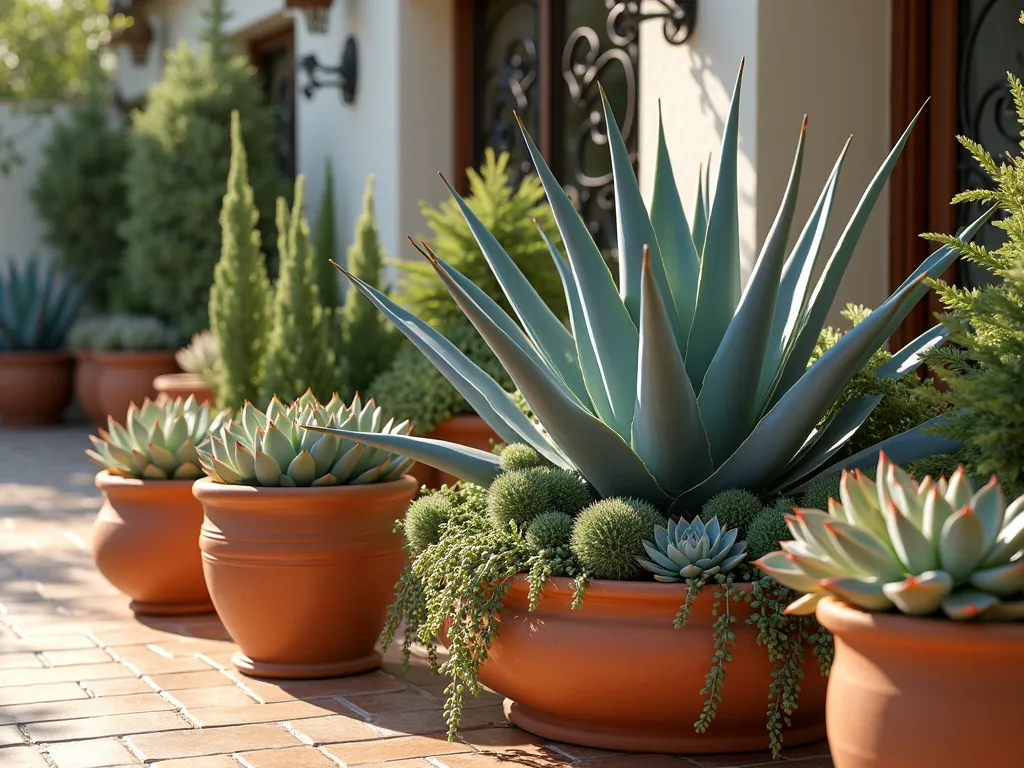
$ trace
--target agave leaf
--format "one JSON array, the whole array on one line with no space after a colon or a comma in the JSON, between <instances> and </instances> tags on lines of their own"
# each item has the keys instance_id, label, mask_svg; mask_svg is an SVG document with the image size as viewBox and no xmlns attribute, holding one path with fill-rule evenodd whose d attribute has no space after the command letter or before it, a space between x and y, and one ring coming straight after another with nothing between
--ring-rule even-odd
<instances>
[{"instance_id":1,"label":"agave leaf","mask_svg":"<svg viewBox=\"0 0 1024 768\"><path fill-rule=\"evenodd\" d=\"M787 358L786 354L799 329L799 322L809 300L809 288L831 212L842 166L850 144L849 139L844 146L792 251L782 271L769 338L759 380L757 400L762 404L762 413L766 410Z\"/></svg>"},{"instance_id":2,"label":"agave leaf","mask_svg":"<svg viewBox=\"0 0 1024 768\"><path fill-rule=\"evenodd\" d=\"M148 452L151 461L162 471L168 474L172 474L180 463L172 453L164 448L155 445L151 445Z\"/></svg>"},{"instance_id":3,"label":"agave leaf","mask_svg":"<svg viewBox=\"0 0 1024 768\"><path fill-rule=\"evenodd\" d=\"M679 319L656 235L647 208L640 191L627 148L619 130L614 114L603 88L599 88L602 101L613 175L619 265L620 269L620 295L635 325L640 326L641 299L644 270L650 271L664 301L676 345L681 348L685 346L689 325L684 329Z\"/></svg>"},{"instance_id":4,"label":"agave leaf","mask_svg":"<svg viewBox=\"0 0 1024 768\"><path fill-rule=\"evenodd\" d=\"M828 592L853 605L869 611L883 611L892 607L892 603L883 591L883 582L876 577L835 577L819 581L819 586Z\"/></svg>"},{"instance_id":5,"label":"agave leaf","mask_svg":"<svg viewBox=\"0 0 1024 768\"><path fill-rule=\"evenodd\" d=\"M493 318L498 325L540 366L546 366L555 373L564 386L586 406L590 407L589 397L579 365L579 361L573 357L550 360L543 359L517 323L511 319L503 309L480 288L442 259L431 253L450 278L459 284L471 299ZM575 341L570 338L570 344L575 345ZM425 257L426 252L421 251Z\"/></svg>"},{"instance_id":6,"label":"agave leaf","mask_svg":"<svg viewBox=\"0 0 1024 768\"><path fill-rule=\"evenodd\" d=\"M570 317L571 328L577 346L579 362L587 393L594 413L607 422L613 421L614 417L610 404L609 397L596 355L592 345L584 309L580 299L579 291L575 278L571 269L547 234L538 226L538 231L546 244L562 281Z\"/></svg>"},{"instance_id":7,"label":"agave leaf","mask_svg":"<svg viewBox=\"0 0 1024 768\"><path fill-rule=\"evenodd\" d=\"M978 516L967 505L943 523L938 543L938 553L943 569L949 572L957 583L964 581L980 563L985 554L985 528Z\"/></svg>"},{"instance_id":8,"label":"agave leaf","mask_svg":"<svg viewBox=\"0 0 1024 768\"><path fill-rule=\"evenodd\" d=\"M276 422L268 425L263 444L263 451L268 454L276 461L281 473L285 473L287 468L296 455L295 449L292 442L279 426L288 424L287 417L279 417Z\"/></svg>"},{"instance_id":9,"label":"agave leaf","mask_svg":"<svg viewBox=\"0 0 1024 768\"><path fill-rule=\"evenodd\" d=\"M636 372L634 367L637 357L639 338L637 329L619 296L603 258L586 226L529 135L523 127L524 139L554 215L577 284L587 320L586 325L606 389L613 418L604 420L624 439L628 440L635 401Z\"/></svg>"},{"instance_id":10,"label":"agave leaf","mask_svg":"<svg viewBox=\"0 0 1024 768\"><path fill-rule=\"evenodd\" d=\"M672 296L679 325L684 331L682 338L677 338L680 354L685 360L687 338L693 319L700 268L700 260L683 207L676 182L667 146L659 101L659 118L658 145L653 193L650 211L650 222L655 233L661 233L658 242L670 290L668 294ZM698 206L702 208L702 201L698 200Z\"/></svg>"},{"instance_id":11,"label":"agave leaf","mask_svg":"<svg viewBox=\"0 0 1024 768\"><path fill-rule=\"evenodd\" d=\"M1000 484L994 475L987 484L975 494L971 500L970 505L974 513L982 524L984 531L984 548L987 553L996 541L1002 527L1005 508L1005 501Z\"/></svg>"},{"instance_id":12,"label":"agave leaf","mask_svg":"<svg viewBox=\"0 0 1024 768\"><path fill-rule=\"evenodd\" d=\"M330 470L330 474L337 478L338 482L345 483L352 476L356 467L360 464L364 454L373 453L373 450L367 446L357 443L343 454L335 463ZM343 444L351 442L349 441L343 441Z\"/></svg>"},{"instance_id":13,"label":"agave leaf","mask_svg":"<svg viewBox=\"0 0 1024 768\"><path fill-rule=\"evenodd\" d=\"M760 404L757 399L758 377L752 373L762 370L775 310L777 294L785 259L786 248L799 190L807 123L806 115L803 121L790 176L776 217L749 279L747 287L707 370L698 400L702 420L707 430L714 462L718 466L735 451L749 433L756 419Z\"/></svg>"},{"instance_id":14,"label":"agave leaf","mask_svg":"<svg viewBox=\"0 0 1024 768\"><path fill-rule=\"evenodd\" d=\"M321 435L306 429L306 434L312 435L312 447L309 452L314 462L315 474L321 476L328 473L335 463L341 444L341 439L334 435Z\"/></svg>"},{"instance_id":15,"label":"agave leaf","mask_svg":"<svg viewBox=\"0 0 1024 768\"><path fill-rule=\"evenodd\" d=\"M910 372L915 371L921 364L925 354L943 345L949 336L949 330L946 326L939 324L924 332L891 357L892 358L877 369L875 375L880 379L898 379Z\"/></svg>"},{"instance_id":16,"label":"agave leaf","mask_svg":"<svg viewBox=\"0 0 1024 768\"><path fill-rule=\"evenodd\" d=\"M973 487L967 475L962 466L959 466L949 481L944 495L946 499L955 509L959 509L969 504L974 494Z\"/></svg>"},{"instance_id":17,"label":"agave leaf","mask_svg":"<svg viewBox=\"0 0 1024 768\"><path fill-rule=\"evenodd\" d=\"M398 453L478 485L488 486L501 471L498 457L493 454L465 446L445 441L415 437L411 435L387 435L379 433L367 433L342 429L310 426L305 428L326 434L334 434L377 449Z\"/></svg>"},{"instance_id":18,"label":"agave leaf","mask_svg":"<svg viewBox=\"0 0 1024 768\"><path fill-rule=\"evenodd\" d=\"M633 448L663 487L679 490L693 486L712 472L713 467L708 441L698 408L698 403L686 374L685 365L675 343L666 305L649 267L650 260L645 257L641 300L640 355L638 366L637 398L632 435Z\"/></svg>"},{"instance_id":19,"label":"agave leaf","mask_svg":"<svg viewBox=\"0 0 1024 768\"><path fill-rule=\"evenodd\" d=\"M553 383L549 374L538 368L494 322L465 296L457 284L445 280L443 273L439 272L451 295L500 361L544 427L573 463L595 486L602 496L627 496L643 498L656 504L666 504L668 498L637 454L607 425L578 404ZM622 367L636 368L622 359Z\"/></svg>"},{"instance_id":20,"label":"agave leaf","mask_svg":"<svg viewBox=\"0 0 1024 768\"><path fill-rule=\"evenodd\" d=\"M858 567L859 572L877 575L884 579L899 579L903 573L902 567L889 548L873 534L867 530L839 520L823 523L832 536L835 544L848 560Z\"/></svg>"},{"instance_id":21,"label":"agave leaf","mask_svg":"<svg viewBox=\"0 0 1024 768\"><path fill-rule=\"evenodd\" d=\"M1024 557L1020 557L1013 561L996 567L975 571L970 575L969 582L973 587L996 595L1000 597L1009 597L1024 590Z\"/></svg>"},{"instance_id":22,"label":"agave leaf","mask_svg":"<svg viewBox=\"0 0 1024 768\"><path fill-rule=\"evenodd\" d=\"M820 592L812 592L802 596L793 602L784 609L784 614L789 615L814 615L817 604L827 595Z\"/></svg>"},{"instance_id":23,"label":"agave leaf","mask_svg":"<svg viewBox=\"0 0 1024 768\"><path fill-rule=\"evenodd\" d=\"M253 455L247 448L237 441L235 441L231 449L233 461L233 465L238 472L242 475L244 482L248 483L256 479L255 459Z\"/></svg>"},{"instance_id":24,"label":"agave leaf","mask_svg":"<svg viewBox=\"0 0 1024 768\"><path fill-rule=\"evenodd\" d=\"M277 460L263 451L257 450L254 456L255 474L260 485L267 486L276 486L281 484L280 479L282 476L281 467Z\"/></svg>"},{"instance_id":25,"label":"agave leaf","mask_svg":"<svg viewBox=\"0 0 1024 768\"><path fill-rule=\"evenodd\" d=\"M862 469L869 468L877 464L879 453L884 452L894 462L903 465L911 461L941 453L954 452L962 446L960 442L927 433L927 431L946 422L946 417L938 416L900 434L887 439L852 456L831 465L816 477L847 469ZM790 491L799 494L816 478L812 478Z\"/></svg>"},{"instance_id":26,"label":"agave leaf","mask_svg":"<svg viewBox=\"0 0 1024 768\"><path fill-rule=\"evenodd\" d=\"M380 482L387 482L397 480L404 476L415 463L413 459L402 457L396 457L401 459L401 461L393 461L392 465L384 476L380 478Z\"/></svg>"},{"instance_id":27,"label":"agave leaf","mask_svg":"<svg viewBox=\"0 0 1024 768\"><path fill-rule=\"evenodd\" d=\"M816 580L811 578L790 559L785 552L777 551L768 554L752 563L778 582L791 589L801 592L815 592L818 588Z\"/></svg>"},{"instance_id":28,"label":"agave leaf","mask_svg":"<svg viewBox=\"0 0 1024 768\"><path fill-rule=\"evenodd\" d=\"M243 479L241 475L225 463L212 456L210 461L216 473L222 481L228 484L236 484L241 483Z\"/></svg>"},{"instance_id":29,"label":"agave leaf","mask_svg":"<svg viewBox=\"0 0 1024 768\"><path fill-rule=\"evenodd\" d=\"M576 344L563 325L539 295L508 254L455 190L442 175L443 180L461 211L489 266L526 332L547 363L579 398L585 398L585 390L577 356Z\"/></svg>"},{"instance_id":30,"label":"agave leaf","mask_svg":"<svg viewBox=\"0 0 1024 768\"><path fill-rule=\"evenodd\" d=\"M884 514L890 540L895 551L900 560L910 573L918 574L937 569L939 564L935 548L907 516L902 513L891 500Z\"/></svg>"},{"instance_id":31,"label":"agave leaf","mask_svg":"<svg viewBox=\"0 0 1024 768\"><path fill-rule=\"evenodd\" d=\"M892 297L846 334L815 363L754 428L737 450L706 480L679 498L683 509L701 504L716 493L730 488L745 487L757 492L762 491L781 472L803 444L806 437L839 395L850 379L878 347L878 334L892 316L905 315L905 300L916 283Z\"/></svg>"},{"instance_id":32,"label":"agave leaf","mask_svg":"<svg viewBox=\"0 0 1024 768\"><path fill-rule=\"evenodd\" d=\"M840 283L871 212L921 114L919 110L880 167L865 191L823 270L800 323L801 327L774 395L775 400L779 400L801 375L816 343L828 312L834 302ZM908 286L902 286L898 293Z\"/></svg>"},{"instance_id":33,"label":"agave leaf","mask_svg":"<svg viewBox=\"0 0 1024 768\"><path fill-rule=\"evenodd\" d=\"M704 166L703 162L699 165L697 183L697 193L691 233L693 243L698 256L698 271L706 240L707 226L707 214L708 204L706 192L705 171L710 172L710 157L708 167ZM694 304L696 301L696 292L694 292Z\"/></svg>"},{"instance_id":34,"label":"agave leaf","mask_svg":"<svg viewBox=\"0 0 1024 768\"><path fill-rule=\"evenodd\" d=\"M571 466L520 410L509 394L440 333L400 307L383 294L342 268L335 265L438 369L466 399L478 414L506 442L524 441L533 447L548 460L563 468Z\"/></svg>"},{"instance_id":35,"label":"agave leaf","mask_svg":"<svg viewBox=\"0 0 1024 768\"><path fill-rule=\"evenodd\" d=\"M703 249L694 318L686 349L686 365L690 380L696 392L701 391L705 375L726 333L740 299L741 287L737 184L739 106L744 62L741 61L723 134L721 156L714 198L710 205L705 243Z\"/></svg>"},{"instance_id":36,"label":"agave leaf","mask_svg":"<svg viewBox=\"0 0 1024 768\"><path fill-rule=\"evenodd\" d=\"M1017 515L1005 525L998 535L995 545L991 549L983 563L984 567L991 567L1008 560L1024 548L1024 515Z\"/></svg>"},{"instance_id":37,"label":"agave leaf","mask_svg":"<svg viewBox=\"0 0 1024 768\"><path fill-rule=\"evenodd\" d=\"M309 486L316 478L316 470L315 463L311 455L307 451L303 450L295 456L287 468L286 474L295 482L296 486Z\"/></svg>"},{"instance_id":38,"label":"agave leaf","mask_svg":"<svg viewBox=\"0 0 1024 768\"><path fill-rule=\"evenodd\" d=\"M844 404L824 429L816 430L814 437L805 447L796 460L774 484L776 489L784 489L797 483L826 462L842 448L863 424L874 409L882 401L882 395L876 394L854 399Z\"/></svg>"}]
</instances>

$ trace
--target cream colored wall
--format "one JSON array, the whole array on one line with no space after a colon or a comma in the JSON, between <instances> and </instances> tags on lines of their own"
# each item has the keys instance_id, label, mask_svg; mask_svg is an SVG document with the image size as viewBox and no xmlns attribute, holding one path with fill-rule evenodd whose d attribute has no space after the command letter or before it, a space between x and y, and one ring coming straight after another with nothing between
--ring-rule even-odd
<instances>
[{"instance_id":1,"label":"cream colored wall","mask_svg":"<svg viewBox=\"0 0 1024 768\"><path fill-rule=\"evenodd\" d=\"M739 58L746 56L740 123L740 231L744 274L748 274L773 220L788 176L803 113L810 116L800 199L793 237L799 232L848 134L855 136L843 173L825 246L829 254L868 182L889 149L890 0L724 0L701 3L695 32L684 46L667 45L656 22L648 22L641 28L640 125L641 186L650 195L656 154L658 101L660 97L669 145L685 201L692 205L696 187L696 168L709 152L717 153ZM876 306L888 295L888 197L884 192L865 230L841 286L828 322L842 322L837 311L850 301Z\"/></svg>"}]
</instances>

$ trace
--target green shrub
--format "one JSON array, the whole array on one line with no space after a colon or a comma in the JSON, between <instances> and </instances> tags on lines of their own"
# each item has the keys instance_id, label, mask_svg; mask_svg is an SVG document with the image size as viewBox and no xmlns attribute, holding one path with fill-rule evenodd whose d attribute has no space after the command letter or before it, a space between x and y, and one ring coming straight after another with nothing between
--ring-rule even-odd
<instances>
[{"instance_id":1,"label":"green shrub","mask_svg":"<svg viewBox=\"0 0 1024 768\"><path fill-rule=\"evenodd\" d=\"M341 304L341 294L339 282L340 274L330 261L338 261L336 237L334 196L334 182L332 166L329 158L325 163L325 179L315 231L317 270L321 304L326 308L333 310Z\"/></svg>"},{"instance_id":2,"label":"green shrub","mask_svg":"<svg viewBox=\"0 0 1024 768\"><path fill-rule=\"evenodd\" d=\"M77 350L108 351L141 351L174 350L180 343L180 333L156 317L124 314L114 314L106 316L96 316L79 321L68 332L68 347Z\"/></svg>"},{"instance_id":3,"label":"green shrub","mask_svg":"<svg viewBox=\"0 0 1024 768\"><path fill-rule=\"evenodd\" d=\"M420 497L411 503L406 513L403 525L403 532L410 551L415 557L429 546L437 543L440 539L442 526L449 520L453 512L455 504L451 494L444 492L436 492Z\"/></svg>"},{"instance_id":4,"label":"green shrub","mask_svg":"<svg viewBox=\"0 0 1024 768\"><path fill-rule=\"evenodd\" d=\"M375 378L391 365L402 338L382 313L353 285L349 284L344 307L341 311L341 346L340 353L346 384L350 392L365 392ZM347 253L347 268L354 275L370 285L387 293L383 286L384 259L373 211L373 195L374 183L372 176L367 179L362 212L356 226L355 240Z\"/></svg>"},{"instance_id":5,"label":"green shrub","mask_svg":"<svg viewBox=\"0 0 1024 768\"><path fill-rule=\"evenodd\" d=\"M501 447L500 456L500 462L502 470L522 470L542 466L545 462L539 454L530 446L524 443L511 443Z\"/></svg>"},{"instance_id":6,"label":"green shrub","mask_svg":"<svg viewBox=\"0 0 1024 768\"><path fill-rule=\"evenodd\" d=\"M594 500L589 485L578 472L565 470L558 468L552 468L543 475L543 482L547 497L547 504L550 509L570 515L575 516Z\"/></svg>"},{"instance_id":7,"label":"green shrub","mask_svg":"<svg viewBox=\"0 0 1024 768\"><path fill-rule=\"evenodd\" d=\"M748 562L753 562L769 553L777 550L781 541L790 540L792 537L785 523L785 515L790 514L794 504L793 498L779 498L772 506L765 507L751 522L745 534L745 539L747 543Z\"/></svg>"},{"instance_id":8,"label":"green shrub","mask_svg":"<svg viewBox=\"0 0 1024 768\"><path fill-rule=\"evenodd\" d=\"M532 175L525 177L517 189L512 187L508 170L509 156L507 152L496 155L492 149L486 149L484 166L479 170L467 169L470 188L466 203L499 242L549 307L561 318L568 316L561 282L546 245L537 230L539 225L556 243L560 243L552 214L538 179ZM479 287L508 312L512 311L494 275L487 264L457 204L449 199L436 209L423 204L422 212L432 233L430 244L435 253ZM435 327L448 327L463 319L463 314L453 301L432 267L423 261L396 260L400 275L401 302L415 314Z\"/></svg>"},{"instance_id":9,"label":"green shrub","mask_svg":"<svg viewBox=\"0 0 1024 768\"><path fill-rule=\"evenodd\" d=\"M231 135L232 153L226 193L223 198L220 220L222 233L221 256L214 270L214 282L210 289L209 323L221 356L215 386L219 407L239 408L245 401L256 401L261 394L270 308L270 287L258 224L259 214L248 178L247 158L241 134L238 111L232 113Z\"/></svg>"},{"instance_id":10,"label":"green shrub","mask_svg":"<svg viewBox=\"0 0 1024 768\"><path fill-rule=\"evenodd\" d=\"M642 500L611 497L595 502L584 510L575 521L571 541L572 550L589 576L594 578L618 580L636 578L644 572L636 559L644 554L643 541L653 539L655 526L666 524L666 518L652 505Z\"/></svg>"},{"instance_id":11,"label":"green shrub","mask_svg":"<svg viewBox=\"0 0 1024 768\"><path fill-rule=\"evenodd\" d=\"M487 509L491 524L498 530L505 530L514 522L520 531L524 530L532 520L549 510L548 488L545 482L545 475L551 471L546 468L523 469L504 472L496 477L488 490Z\"/></svg>"},{"instance_id":12,"label":"green shrub","mask_svg":"<svg viewBox=\"0 0 1024 768\"><path fill-rule=\"evenodd\" d=\"M981 146L968 138L958 137L962 145L970 151L984 172L995 182L995 189L966 191L954 198L954 203L977 202L996 204L1006 217L994 224L1006 232L1007 239L1001 247L991 251L981 245L969 244L952 237L928 235L932 239L959 247L965 258L989 270L1000 281L976 291L936 282L935 287L948 313L940 319L950 332L950 340L960 346L934 352L928 360L932 370L949 385L948 397L960 413L935 431L965 443L968 473L977 476L995 473L1014 496L1024 490L1024 287L1024 163L1021 154L999 163ZM1024 88L1017 76L1009 74L1009 81L1019 120L1024 121Z\"/></svg>"},{"instance_id":13,"label":"green shrub","mask_svg":"<svg viewBox=\"0 0 1024 768\"><path fill-rule=\"evenodd\" d=\"M827 511L829 499L840 500L840 494L841 472L834 472L829 474L816 477L809 483L798 498L799 506L806 509L815 509Z\"/></svg>"},{"instance_id":14,"label":"green shrub","mask_svg":"<svg viewBox=\"0 0 1024 768\"><path fill-rule=\"evenodd\" d=\"M536 517L529 525L526 532L526 542L529 549L533 552L550 551L570 546L571 537L573 526L573 518L562 512L553 511L544 513Z\"/></svg>"},{"instance_id":15,"label":"green shrub","mask_svg":"<svg viewBox=\"0 0 1024 768\"><path fill-rule=\"evenodd\" d=\"M121 274L124 246L117 229L127 212L123 176L127 144L125 130L111 124L110 110L98 83L89 90L84 101L72 109L67 120L56 125L43 151L44 161L30 193L36 209L46 228L46 241L55 248L62 266L92 278L90 286L91 302L98 310L106 311L112 308L112 298Z\"/></svg>"},{"instance_id":16,"label":"green shrub","mask_svg":"<svg viewBox=\"0 0 1024 768\"><path fill-rule=\"evenodd\" d=\"M709 522L713 517L717 517L723 529L738 528L742 534L746 531L748 526L762 509L762 504L756 495L742 489L732 489L716 494L703 505L700 515L703 522Z\"/></svg>"},{"instance_id":17,"label":"green shrub","mask_svg":"<svg viewBox=\"0 0 1024 768\"><path fill-rule=\"evenodd\" d=\"M380 374L369 386L369 394L379 402L384 403L397 419L410 419L414 424L413 434L422 436L429 433L439 424L456 415L473 412L470 406L429 360L411 343L403 340L389 369ZM489 348L469 322L464 317L441 331L451 342L507 390L514 389L511 380Z\"/></svg>"},{"instance_id":18,"label":"green shrub","mask_svg":"<svg viewBox=\"0 0 1024 768\"><path fill-rule=\"evenodd\" d=\"M308 227L303 215L303 179L301 175L296 178L293 207L290 215L284 198L277 199L278 250L280 254L280 274L274 289L267 346L262 399L268 401L275 395L286 403L296 399L308 389L325 401L339 389L339 373L331 343L331 315L319 302L315 256Z\"/></svg>"},{"instance_id":19,"label":"green shrub","mask_svg":"<svg viewBox=\"0 0 1024 768\"><path fill-rule=\"evenodd\" d=\"M194 51L184 43L167 55L163 78L149 90L147 109L133 116L125 175L129 213L119 230L126 243L125 288L139 305L132 309L154 314L177 325L186 336L207 327L209 291L221 247L218 215L231 155L230 121L233 110L240 112L244 142L249 154L249 178L261 216L265 243L269 243L274 200L280 181L274 166L273 110L266 104L255 71L244 56L229 56L222 26L224 16L222 0L213 0L201 51Z\"/></svg>"}]
</instances>

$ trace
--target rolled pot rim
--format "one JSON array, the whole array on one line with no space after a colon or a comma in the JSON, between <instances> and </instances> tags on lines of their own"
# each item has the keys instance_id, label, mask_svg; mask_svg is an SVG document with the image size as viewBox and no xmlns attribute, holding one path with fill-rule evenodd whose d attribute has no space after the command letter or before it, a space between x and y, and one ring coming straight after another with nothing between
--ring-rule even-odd
<instances>
[{"instance_id":1,"label":"rolled pot rim","mask_svg":"<svg viewBox=\"0 0 1024 768\"><path fill-rule=\"evenodd\" d=\"M162 350L89 350L93 358L100 362L117 363L144 362L155 362L169 360L174 360L176 349L166 349Z\"/></svg>"},{"instance_id":2,"label":"rolled pot rim","mask_svg":"<svg viewBox=\"0 0 1024 768\"><path fill-rule=\"evenodd\" d=\"M202 384L204 388L210 388L209 384L201 374L188 372L177 372L173 373L166 373L158 375L154 378L154 386L158 388L160 383L179 383Z\"/></svg>"},{"instance_id":3,"label":"rolled pot rim","mask_svg":"<svg viewBox=\"0 0 1024 768\"><path fill-rule=\"evenodd\" d=\"M889 641L902 641L909 645L969 644L986 640L1001 645L1024 646L1024 622L957 621L938 616L915 617L893 612L865 611L833 597L826 597L818 603L816 614L821 624L838 636L869 636L877 638L885 638Z\"/></svg>"},{"instance_id":4,"label":"rolled pot rim","mask_svg":"<svg viewBox=\"0 0 1024 768\"><path fill-rule=\"evenodd\" d=\"M316 499L343 496L353 498L395 495L400 496L419 488L419 483L413 476L406 474L399 479L386 482L355 485L342 485L311 487L295 487L239 485L220 483L209 477L204 477L195 481L192 487L192 493L199 501L237 505L249 505L258 506L267 502L276 504L282 499L301 498Z\"/></svg>"},{"instance_id":5,"label":"rolled pot rim","mask_svg":"<svg viewBox=\"0 0 1024 768\"><path fill-rule=\"evenodd\" d=\"M73 358L72 353L67 349L62 348L53 350L0 350L0 360L15 360L22 363L41 364L56 362L70 362Z\"/></svg>"},{"instance_id":6,"label":"rolled pot rim","mask_svg":"<svg viewBox=\"0 0 1024 768\"><path fill-rule=\"evenodd\" d=\"M104 491L108 488L127 489L134 489L175 488L191 487L197 480L193 479L142 479L115 475L104 469L97 473L95 480L96 487Z\"/></svg>"}]
</instances>

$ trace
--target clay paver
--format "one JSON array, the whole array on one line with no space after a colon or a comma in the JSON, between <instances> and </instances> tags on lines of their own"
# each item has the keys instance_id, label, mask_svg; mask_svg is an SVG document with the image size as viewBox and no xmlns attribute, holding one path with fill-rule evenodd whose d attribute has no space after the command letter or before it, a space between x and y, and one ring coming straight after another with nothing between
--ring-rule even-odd
<instances>
[{"instance_id":1,"label":"clay paver","mask_svg":"<svg viewBox=\"0 0 1024 768\"><path fill-rule=\"evenodd\" d=\"M586 765L595 768L743 768L772 764L767 754L683 758L663 755L627 755L550 742L505 724L500 697L493 694L467 700L462 732L449 742L442 709L445 681L430 672L423 653L414 653L409 670L401 669L399 648L389 648L381 671L341 679L288 682L250 679L231 669L230 656L236 649L215 616L138 619L129 612L127 599L113 591L93 566L88 546L92 521L101 502L83 452L87 431L81 428L29 430L0 429L0 450L8 459L0 493L0 639L0 766L7 768L115 768L156 764L160 768L319 768L382 764L390 768L504 768L519 764L540 768ZM831 768L826 745L820 744L787 752L792 768Z\"/></svg>"}]
</instances>

